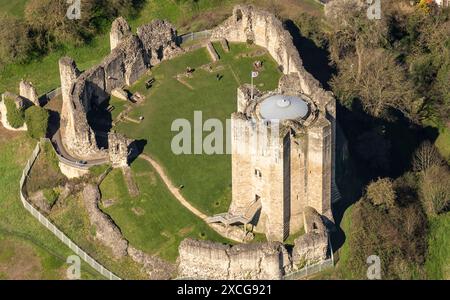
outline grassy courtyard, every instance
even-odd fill
[[[271,90],[276,88],[281,74],[272,58],[267,54],[260,56],[251,56],[261,48],[244,44],[231,44],[231,52],[225,53],[219,44],[215,45],[221,59],[211,66],[218,71],[212,72],[199,68],[203,65],[210,63],[210,59],[205,49],[203,48],[166,62],[153,69],[153,75],[156,79],[156,85],[147,91],[144,86],[148,75],[131,88],[133,92],[137,91],[146,96],[145,103],[132,111],[129,116],[137,120],[141,115],[145,118],[141,124],[129,122],[121,123],[117,126],[118,130],[136,139],[145,139],[147,143],[144,152],[152,156],[161,163],[176,186],[183,186],[182,193],[192,204],[205,213],[210,215],[228,210],[231,198],[231,157],[227,155],[175,155],[171,149],[172,138],[179,132],[171,132],[171,126],[173,121],[180,118],[189,120],[193,125],[194,111],[201,111],[203,115],[203,121],[212,118],[220,119],[225,129],[225,122],[236,109],[236,92],[239,85],[250,82],[250,77],[253,61],[258,60],[263,61],[264,68],[259,77],[255,79],[255,84],[262,90]],[[183,84],[174,77],[184,72],[187,66],[195,69],[192,78],[185,78]],[[224,76],[221,80],[217,80],[216,75]]]
[[[141,193],[136,197],[130,196],[120,169],[113,170],[101,185],[103,203],[112,202],[113,204],[107,207],[103,206],[102,210],[111,216],[120,228],[125,237],[129,240],[130,244],[150,254],[157,255],[174,263],[178,255],[178,245],[186,237],[228,242],[205,224],[202,220],[198,218],[181,205],[168,191],[158,175],[146,161],[139,159],[132,164],[133,177]]]

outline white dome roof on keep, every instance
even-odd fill
[[[262,117],[266,120],[294,120],[299,118],[303,118],[307,116],[309,110],[307,102],[299,97],[294,96],[278,95],[274,95],[262,101],[260,105],[260,113]]]

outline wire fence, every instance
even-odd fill
[[[36,219],[56,236],[60,240],[66,245],[86,263],[105,277],[111,280],[120,280],[121,278],[117,276],[95,260],[84,251],[70,239],[60,230],[53,224],[42,214],[29,203],[25,195],[24,188],[25,183],[27,179],[32,166],[36,160],[41,150],[40,143],[38,143],[26,165],[23,171],[22,176],[20,180],[20,197],[23,205]]]
[[[191,41],[197,40],[208,39],[211,37],[212,31],[210,30],[203,30],[205,31],[186,33],[188,34],[184,34],[178,37],[180,45],[181,44]]]

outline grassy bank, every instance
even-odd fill
[[[25,133],[13,134],[0,127],[0,172],[1,176],[0,193],[0,278],[7,279],[17,278],[40,279],[66,279],[66,271],[69,266],[66,262],[67,257],[74,253],[55,237],[24,209],[19,198],[19,181],[23,168],[35,145],[35,141],[28,139]],[[82,262],[82,279],[102,279],[104,278]]]
[[[101,186],[103,204],[112,201],[112,205],[103,206],[102,209],[111,216],[131,245],[148,253],[157,255],[174,263],[178,255],[178,245],[186,237],[224,242],[228,242],[212,230],[200,219],[187,210],[171,195],[158,175],[146,161],[139,159],[132,164],[132,173],[140,193],[137,197],[130,197],[121,169],[117,169],[110,173]]]

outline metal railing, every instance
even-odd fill
[[[292,280],[301,279],[314,274],[330,268],[334,267],[334,263],[332,258],[328,258],[330,259],[327,259],[312,265],[307,265],[303,268],[297,271],[288,274],[283,277],[283,280]]]
[[[178,40],[180,44],[185,43],[191,41],[197,40],[208,39],[211,37],[212,31],[210,30],[203,30],[205,31],[187,33],[182,35],[178,37]]]
[[[23,171],[22,176],[20,180],[20,196],[22,203],[26,210],[30,212],[36,219],[56,236],[60,240],[66,245],[85,262],[94,269],[107,278],[111,280],[121,280],[121,278],[117,276],[95,260],[84,251],[69,238],[41,213],[30,204],[27,199],[24,192],[24,185],[27,179],[32,166],[36,160],[41,150],[40,143],[38,143],[26,165]]]

